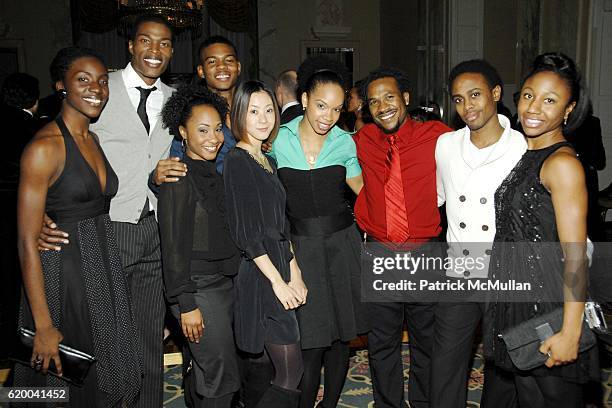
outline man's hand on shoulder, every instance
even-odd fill
[[[43,223],[38,240],[38,251],[61,251],[61,245],[67,245],[69,242],[68,238],[69,234],[63,231],[58,229],[57,224],[45,213],[43,217]]]
[[[266,153],[270,153],[272,150],[272,142],[267,141],[263,143],[262,144],[261,148],[262,152]]]
[[[167,159],[163,159],[159,161],[154,172],[153,179],[154,183],[159,186],[163,183],[168,182],[174,182],[178,181],[180,177],[184,177],[187,171],[187,167],[185,163],[181,162],[178,157],[171,157]]]

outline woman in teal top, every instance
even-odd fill
[[[360,238],[345,193],[348,185],[357,195],[363,184],[360,167],[356,155],[356,149],[351,134],[335,126],[343,106],[344,93],[340,68],[332,61],[318,57],[304,61],[298,71],[298,77],[304,114],[281,127],[270,154],[278,161],[278,173],[287,193],[287,213],[291,227],[291,239],[295,255],[308,291],[308,301],[297,310],[304,367],[304,373],[300,386],[302,393],[300,406],[312,408],[319,388],[321,367],[325,369],[325,395],[318,407],[335,407],[343,387],[348,368],[349,354],[348,342],[365,330],[360,321],[359,306]]]

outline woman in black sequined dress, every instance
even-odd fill
[[[587,195],[583,170],[575,152],[566,141],[564,135],[576,128],[583,120],[588,102],[574,62],[564,55],[550,53],[537,56],[531,71],[524,81],[518,106],[518,114],[528,142],[528,150],[498,189],[495,195],[497,233],[491,261],[491,278],[503,281],[513,280],[533,283],[533,301],[517,303],[508,298],[509,294],[500,292],[496,302],[492,304],[485,318],[485,356],[508,374],[507,391],[515,394],[520,407],[582,407],[582,384],[588,380],[595,365],[591,363],[591,353],[578,353],[584,309],[583,295],[574,293],[574,302],[563,296],[563,281],[574,265],[584,265],[585,259]],[[512,363],[500,334],[524,321],[551,311],[563,306],[564,318],[562,330],[542,343],[540,352],[549,356],[545,365],[529,371],[519,371]],[[573,276],[583,283],[586,279],[585,267],[572,269],[582,276]],[[550,302],[555,294],[559,302]],[[562,259],[578,261],[563,263]]]

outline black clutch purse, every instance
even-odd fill
[[[61,361],[63,374],[60,378],[69,382],[77,386],[82,386],[84,381],[91,366],[96,360],[93,356],[60,343],[59,348],[59,354]],[[16,351],[10,358],[17,362],[25,365],[31,368],[31,361],[33,346],[35,332],[26,328],[21,327],[18,330],[19,343]],[[48,369],[48,373],[57,376],[57,372],[53,361],[51,361]]]
[[[514,365],[520,370],[530,370],[545,364],[548,356],[539,351],[541,343],[548,338],[561,330],[563,323],[563,309],[560,308],[553,311],[526,321],[508,330],[501,335],[506,345],[507,350]],[[584,320],[579,345],[579,352],[585,351],[596,345],[596,339],[594,334]]]

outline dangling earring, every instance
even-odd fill
[[[565,115],[563,125],[566,126],[567,124],[568,117],[566,116]]]
[[[184,153],[186,150],[186,143],[185,145],[186,138],[184,138],[181,140],[182,150]]]
[[[67,97],[67,91],[64,89],[60,89],[62,90],[59,90],[60,95],[62,99]]]

